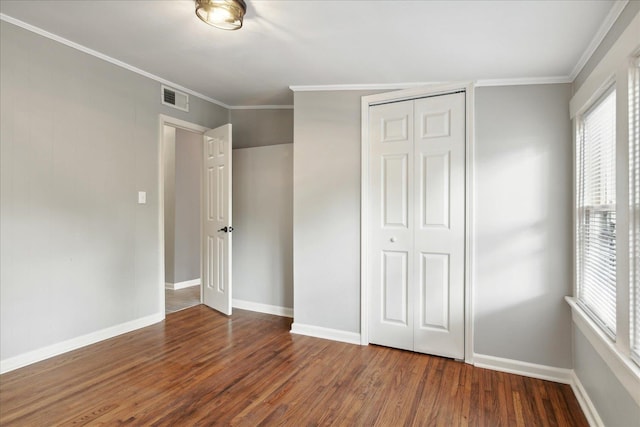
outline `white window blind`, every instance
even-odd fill
[[[616,171],[615,163],[616,94],[613,86],[588,110],[579,119],[577,145],[577,258],[578,302],[610,337],[615,337],[616,329]]]
[[[630,309],[631,325],[631,352],[636,362],[640,363],[640,58],[636,58],[634,66],[631,70],[629,90],[629,159],[630,173],[629,178],[630,224],[630,281],[631,305]]]

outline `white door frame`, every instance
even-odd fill
[[[158,188],[157,186],[159,205],[159,242],[160,246],[159,255],[159,275],[160,279],[159,288],[159,306],[163,320],[165,317],[166,306],[165,301],[165,245],[164,222],[164,180],[165,176],[164,163],[164,126],[167,125],[178,129],[182,129],[202,135],[206,131],[210,129],[205,127],[166,115],[160,113],[159,119],[158,170],[159,168],[158,180]],[[203,171],[202,170],[203,166],[201,161],[200,168],[200,178],[202,182]],[[202,278],[202,264],[200,268]],[[201,194],[201,205],[202,203],[202,192]],[[202,301],[202,290],[200,300]],[[200,263],[202,263],[201,256]]]
[[[361,325],[360,336],[362,345],[369,345],[368,332],[369,328],[368,321],[369,302],[368,295],[368,259],[369,197],[369,108],[374,105],[407,100],[429,96],[442,95],[455,92],[465,91],[466,126],[465,159],[465,270],[464,278],[465,298],[465,363],[473,363],[473,312],[472,308],[473,296],[473,258],[474,252],[473,227],[474,223],[473,208],[475,203],[474,196],[473,177],[474,153],[473,149],[474,125],[474,84],[470,82],[427,86],[372,95],[362,97],[361,105],[361,272]]]

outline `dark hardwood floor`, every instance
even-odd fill
[[[199,305],[168,315],[164,322],[41,362],[0,376],[0,424],[10,426],[91,425],[146,425],[181,426],[201,425],[372,426],[588,426],[570,386],[477,368],[451,360],[376,346],[365,347],[290,334],[290,319],[238,310],[229,318]]]

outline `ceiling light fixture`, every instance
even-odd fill
[[[226,30],[236,30],[242,27],[243,22],[243,18],[246,12],[246,5],[244,0],[196,0],[196,7],[195,14],[204,22],[215,27]]]

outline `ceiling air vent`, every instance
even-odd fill
[[[188,112],[189,110],[189,98],[187,94],[165,86],[162,86],[161,89],[162,104],[166,105]]]

